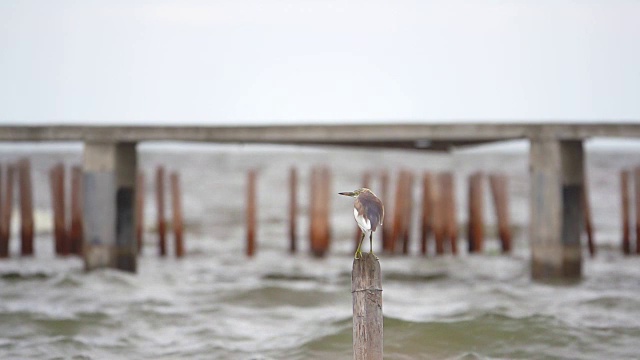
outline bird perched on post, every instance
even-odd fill
[[[362,232],[362,236],[354,257],[356,259],[360,259],[362,254],[361,249],[362,242],[367,234],[369,235],[370,245],[370,252],[374,257],[372,243],[372,235],[378,226],[382,226],[384,215],[384,207],[382,201],[370,190],[366,188],[361,188],[351,192],[342,192],[338,194],[355,198],[354,209],[354,216],[356,221]]]

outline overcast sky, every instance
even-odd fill
[[[497,120],[640,120],[640,1],[488,1],[425,0],[353,1],[312,0],[148,1],[60,1],[0,0],[0,123],[183,123],[344,122],[396,120],[410,121]]]

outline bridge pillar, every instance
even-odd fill
[[[104,267],[111,267],[136,273],[136,253],[134,208],[136,171],[137,167],[136,143],[114,143],[86,142],[84,149],[84,194],[83,198],[84,208],[84,261],[86,270]]]
[[[530,155],[530,178],[531,182],[530,203],[530,219],[531,273],[533,279],[542,281],[570,279],[579,279],[582,273],[580,238],[582,226],[582,213],[581,200],[584,177],[584,152],[581,140],[562,141],[554,138],[532,138],[531,142]]]

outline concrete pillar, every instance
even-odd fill
[[[580,279],[581,275],[581,260],[580,237],[582,226],[582,213],[581,200],[584,177],[584,155],[582,141],[563,141],[552,138],[531,138],[530,159],[530,178],[531,182],[530,205],[530,218],[531,273],[534,280]]]
[[[136,272],[136,253],[134,204],[137,161],[135,143],[95,143],[89,142],[85,144],[84,157],[84,209],[85,213],[84,222],[84,258],[86,270],[104,267],[111,267],[132,272]]]

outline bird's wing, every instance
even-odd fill
[[[360,207],[359,213],[365,214],[369,221],[370,227],[369,227],[372,231],[376,231],[377,226],[382,225],[383,216],[384,212],[384,208],[381,201],[374,195],[370,193],[363,193],[358,197],[358,201],[356,202]]]
[[[358,225],[362,230],[363,231],[370,231],[371,229],[371,221],[367,219],[359,213],[358,209],[356,206],[354,209],[354,216],[356,221]]]

